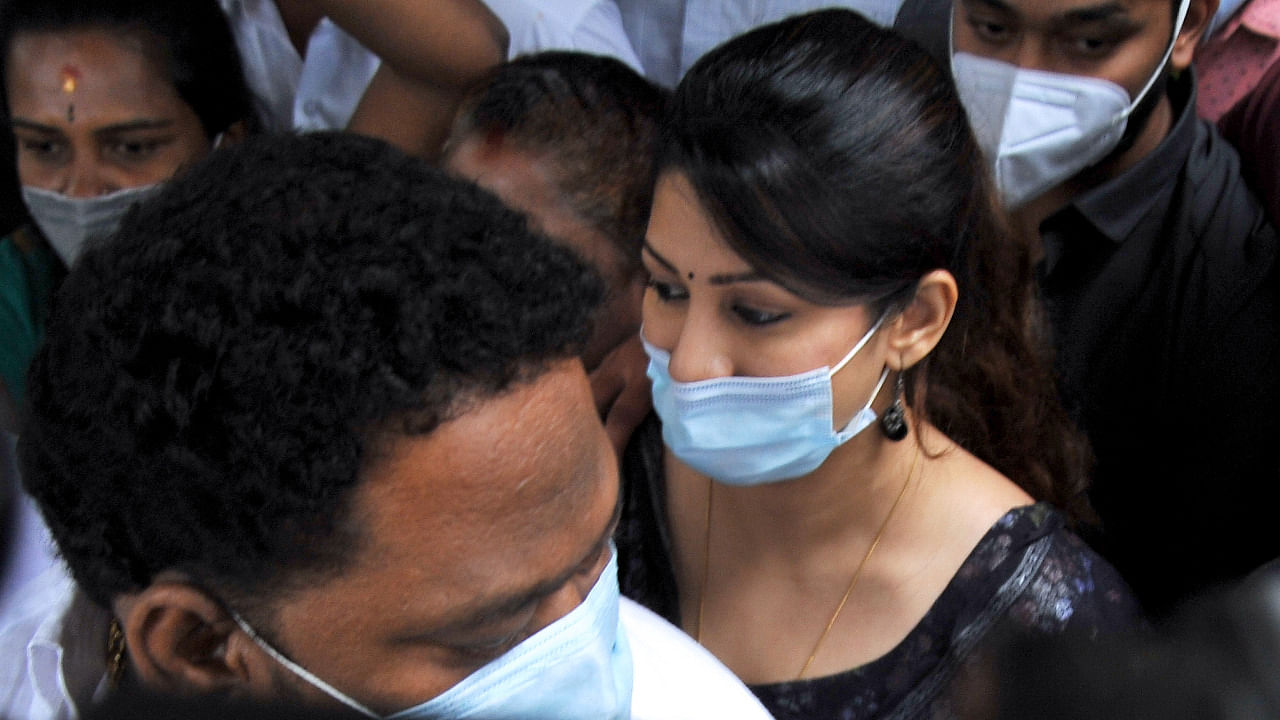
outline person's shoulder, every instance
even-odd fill
[[[35,578],[25,587],[23,600],[11,607],[0,621],[0,717],[39,720],[58,720],[75,717],[73,678],[66,678],[63,671],[67,649],[62,645],[68,635],[78,636],[82,618],[91,604],[81,597],[65,566],[58,564]]]
[[[654,613],[624,597],[620,606],[620,616],[632,653],[634,669],[632,716],[635,720],[670,720],[724,717],[746,720],[772,717],[738,678],[712,655],[683,632]]]
[[[1186,119],[1194,125],[1194,136],[1182,172],[1182,195],[1175,204],[1186,209],[1192,232],[1206,252],[1222,256],[1226,252],[1239,259],[1242,251],[1254,256],[1247,259],[1252,264],[1258,263],[1257,253],[1265,254],[1268,263],[1275,262],[1277,235],[1266,216],[1264,208],[1245,179],[1238,151],[1211,122],[1198,117]]]
[[[1069,628],[1093,634],[1122,630],[1141,622],[1141,609],[1131,590],[1115,568],[1095,552],[1076,534],[1058,521],[1033,543],[1027,544],[1024,556],[1027,580],[1022,586],[1017,599],[1010,607],[1010,619],[1026,629],[1048,633],[1063,632]]]

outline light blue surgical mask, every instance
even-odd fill
[[[654,408],[662,422],[663,440],[677,458],[696,470],[726,485],[752,486],[804,476],[819,467],[834,450],[870,426],[877,417],[871,406],[889,373],[885,367],[868,401],[842,430],[834,430],[832,377],[866,345],[885,319],[882,315],[841,361],[831,368],[824,367],[800,374],[776,377],[752,377],[736,376],[689,382],[674,381],[669,374],[669,353],[641,339],[650,359],[647,376],[652,380]]]
[[[67,266],[72,266],[88,238],[110,235],[117,229],[124,215],[132,206],[145,200],[160,189],[160,183],[128,188],[107,194],[93,197],[71,197],[56,192],[28,186],[22,186],[22,195],[29,214],[51,246]]]
[[[581,604],[495,660],[483,666],[439,696],[387,717],[391,720],[426,718],[445,720],[628,720],[630,716],[633,670],[629,644],[619,618],[620,599],[616,552]],[[233,613],[234,620],[261,648],[297,676],[347,706],[371,718],[382,717],[287,658],[259,636],[243,619]]]

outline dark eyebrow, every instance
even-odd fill
[[[172,127],[174,123],[172,120],[160,120],[142,119],[110,125],[95,130],[94,134],[99,136],[131,131],[165,129]],[[29,120],[15,117],[11,119],[11,125],[16,128],[21,128],[49,134],[62,134],[61,129]]]
[[[170,127],[175,123],[171,120],[157,120],[141,119],[132,121],[110,125],[96,130],[94,134],[100,136],[133,131],[166,129]]]
[[[654,249],[646,239],[642,246],[644,251],[648,252],[658,263],[671,272],[678,274],[678,270],[673,264]]]
[[[491,620],[512,615],[565,585],[588,559],[610,540],[620,519],[622,508],[622,493],[619,489],[611,518],[589,551],[575,562],[571,568],[557,577],[539,583],[530,588],[487,600],[482,605],[470,606],[458,611],[458,617],[428,632],[425,637],[437,636],[480,625]]]
[[[1105,21],[1117,16],[1127,15],[1127,10],[1124,5],[1117,2],[1107,2],[1097,5],[1071,9],[1054,17],[1055,23],[1084,23]],[[1017,10],[1003,0],[962,0],[966,4],[980,4],[998,12],[1017,15]]]
[[[10,123],[12,127],[25,129],[46,134],[62,134],[58,128],[41,124],[28,120],[16,117],[11,119]]]
[[[1128,9],[1115,1],[1098,5],[1072,9],[1061,14],[1058,18],[1059,22],[1080,23],[1092,23],[1110,20],[1118,16],[1123,17],[1128,15]]]
[[[718,274],[708,278],[708,282],[713,285],[723,285],[744,282],[762,281],[766,279],[758,272],[753,270],[739,273]],[[655,261],[671,272],[678,275],[679,271],[674,265],[655,250],[646,240],[643,244],[643,249],[651,255]]]
[[[966,5],[975,3],[987,6],[990,9],[1005,13],[1011,14],[1015,13],[1014,9],[1009,5],[1001,0],[962,0]]]
[[[713,285],[723,285],[744,282],[751,282],[764,281],[765,279],[759,272],[753,271],[747,271],[739,273],[714,275],[709,278],[708,282]]]

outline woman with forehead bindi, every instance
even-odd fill
[[[0,351],[0,373],[9,414],[24,400],[23,375],[42,332],[50,294],[87,239],[112,233],[125,212],[178,172],[207,155],[218,144],[240,138],[253,113],[233,39],[221,11],[212,0],[178,3],[161,0],[13,0],[4,4],[0,33],[0,65],[23,200],[33,225],[0,240],[0,334],[7,339]]]
[[[626,502],[619,539],[623,591],[681,626],[740,676],[779,719],[930,717],[948,712],[950,681],[990,633],[1006,622],[1033,632],[1101,632],[1130,625],[1139,613],[1122,579],[1069,530],[1091,516],[1084,495],[1088,450],[1060,407],[1038,338],[1029,247],[1009,233],[951,81],[918,47],[848,11],[829,9],[766,26],[724,44],[698,62],[679,84],[663,133],[659,177],[642,257],[650,276],[642,317],[655,412],[633,437],[624,460]]]

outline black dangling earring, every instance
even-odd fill
[[[880,427],[885,436],[892,441],[900,441],[908,435],[908,430],[903,402],[904,386],[903,376],[905,371],[899,371],[895,383],[894,398],[891,404],[880,418]]]

